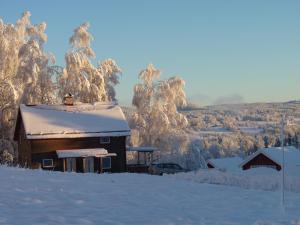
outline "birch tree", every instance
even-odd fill
[[[28,25],[27,28],[28,41],[20,48],[19,55],[19,66],[16,78],[18,79],[20,87],[19,88],[22,92],[20,102],[28,104],[50,104],[55,103],[56,99],[55,90],[55,85],[53,81],[57,71],[54,68],[55,59],[52,54],[48,54],[44,52],[44,45],[47,40],[47,35],[45,34],[46,24],[44,23],[34,25]]]
[[[94,66],[91,61],[95,56],[95,54],[91,47],[91,43],[93,39],[92,35],[88,32],[89,24],[87,23],[83,23],[74,30],[74,34],[70,38],[69,42],[71,46],[70,50],[66,53],[65,58],[66,66],[58,81],[60,89],[59,94],[62,97],[68,93],[72,94],[77,101],[90,103],[100,101],[106,101],[115,100],[115,94],[114,87],[119,81],[119,75],[121,71],[115,61],[111,59],[108,59],[98,63],[98,67]]]
[[[188,124],[186,117],[177,111],[177,106],[182,106],[186,104],[186,97],[183,89],[185,84],[184,80],[179,77],[175,76],[166,80],[156,81],[160,76],[160,71],[150,64],[138,74],[141,83],[134,86],[134,94],[132,102],[136,109],[136,111],[133,115],[130,122],[135,134],[134,141],[140,145],[158,146],[165,153],[169,153],[171,154],[187,148],[187,139],[184,130]],[[172,145],[177,141],[176,146]],[[139,141],[135,141],[137,136]]]
[[[48,39],[45,33],[46,25],[44,22],[33,26],[30,22],[30,12],[25,12],[15,24],[6,24],[0,18],[0,104],[1,110],[0,114],[1,118],[1,139],[0,150],[6,154],[5,158],[7,159],[7,152],[13,153],[13,144],[12,137],[13,129],[19,103],[53,103],[56,97],[55,92],[55,87],[52,76],[55,75],[54,62],[54,56],[44,52],[43,46]]]

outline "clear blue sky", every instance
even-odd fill
[[[46,50],[55,53],[58,65],[64,65],[64,55],[68,48],[68,40],[76,26],[86,21],[90,22],[90,31],[94,37],[93,48],[96,53],[97,59],[114,58],[123,70],[123,76],[117,90],[118,98],[122,104],[131,102],[133,85],[138,82],[138,72],[148,64],[152,63],[161,70],[163,78],[175,75],[181,75],[186,81],[186,94],[193,101],[203,105],[210,104],[216,101],[229,101],[233,100],[249,102],[276,101],[283,101],[295,99],[300,99],[300,1],[252,0],[227,0],[187,1],[165,0],[107,1],[56,1],[30,1],[0,0],[0,17],[6,22],[15,22],[24,10],[29,10],[32,14],[31,19],[32,23],[46,22],[48,39]]]

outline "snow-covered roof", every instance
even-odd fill
[[[238,157],[225,157],[227,158],[223,158],[209,159],[207,162],[214,166],[217,169],[228,171],[233,171],[240,170],[239,165],[242,161],[242,158]]]
[[[95,148],[93,149],[81,149],[63,150],[58,150],[56,151],[58,158],[68,158],[73,157],[71,158],[84,157],[101,157],[116,156],[116,153],[107,153],[109,152],[105,149],[101,148]]]
[[[57,105],[42,105],[32,106],[20,105],[20,110],[24,125],[26,134],[28,139],[39,139],[62,138],[91,137],[112,136],[130,136],[130,129],[123,113],[120,107],[113,103],[105,103],[85,104],[81,103],[73,106]]]
[[[300,150],[292,146],[288,146],[284,147],[284,155],[285,169],[290,173],[295,173],[299,174],[300,172]],[[241,167],[243,166],[258,155],[263,154],[275,162],[279,165],[282,166],[282,148],[280,147],[273,147],[269,148],[264,148],[260,149],[245,159],[240,165]]]

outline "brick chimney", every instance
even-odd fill
[[[74,105],[74,101],[73,97],[71,93],[69,93],[65,95],[63,99],[63,104],[69,106],[73,106]]]

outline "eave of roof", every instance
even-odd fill
[[[26,134],[27,139],[36,139],[34,140],[43,139],[55,139],[74,138],[80,138],[99,137],[114,137],[129,136],[131,135],[131,131],[129,130],[127,131],[109,132],[95,132],[77,133],[66,133],[48,134]]]
[[[256,157],[260,154],[262,154],[277,164],[281,166],[281,163],[276,160],[267,153],[262,150],[264,149],[261,149],[257,151],[251,155],[246,158],[239,166],[240,167],[242,167],[250,161]]]

